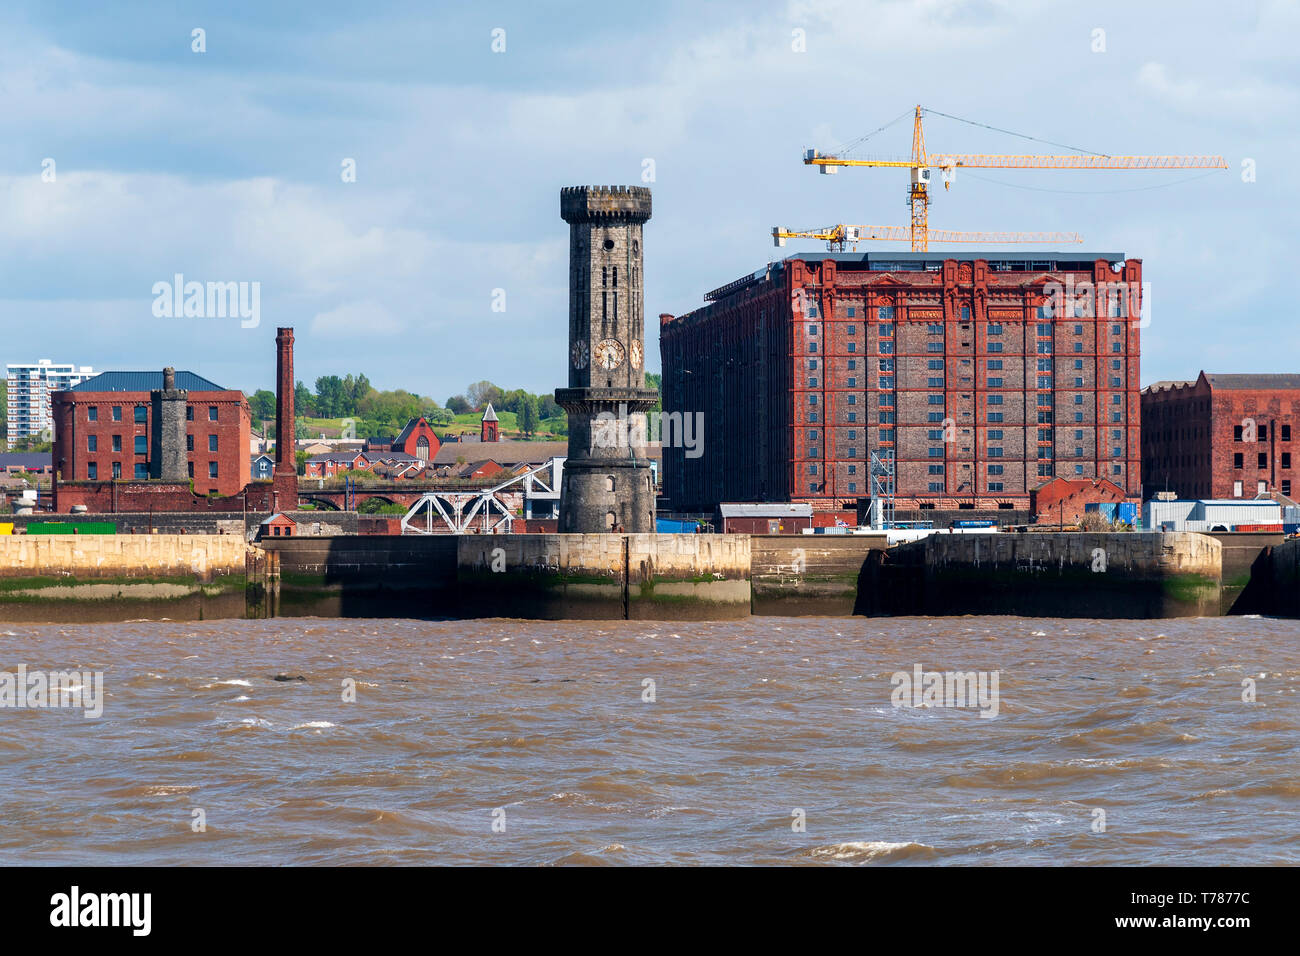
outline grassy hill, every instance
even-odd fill
[[[441,436],[469,434],[478,435],[480,431],[482,414],[477,411],[456,416],[454,423],[449,425],[433,425],[434,431]],[[560,416],[542,421],[534,438],[540,440],[567,437],[567,418]],[[498,412],[499,429],[503,437],[519,438],[517,413],[512,412]]]
[[[482,416],[480,412],[469,412],[455,417],[454,423],[448,424],[431,423],[434,432],[440,436],[453,435],[479,435]],[[301,417],[297,420],[306,426],[309,438],[317,439],[323,434],[328,440],[341,437],[344,419],[338,418],[319,418]],[[563,414],[542,421],[535,436],[537,440],[557,439],[567,437],[567,419]],[[499,429],[503,437],[519,438],[517,414],[513,412],[498,412]],[[362,439],[373,436],[361,433],[367,426],[362,425],[355,436]],[[388,437],[394,437],[399,429],[392,428],[387,430]],[[273,434],[273,423],[269,433]]]

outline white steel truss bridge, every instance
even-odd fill
[[[508,489],[523,492],[524,518],[531,518],[533,503],[542,501],[551,502],[551,511],[557,514],[565,457],[555,457],[492,488],[470,492],[450,491],[429,491],[422,495],[401,519],[401,534],[425,534],[510,533],[516,518],[501,494]]]

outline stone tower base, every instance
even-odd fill
[[[656,504],[651,465],[649,459],[570,459],[565,462],[562,482],[559,533],[590,533],[597,530],[601,532],[652,533],[656,530],[655,514]]]

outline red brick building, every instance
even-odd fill
[[[374,471],[380,463],[387,466],[384,470],[387,477],[416,477],[436,457],[442,442],[424,417],[411,418],[396,438],[368,438],[361,451],[332,451],[311,456],[305,463],[304,476],[310,478],[329,478],[347,471]]]
[[[1289,497],[1298,490],[1295,455],[1300,449],[1293,444],[1293,431],[1300,423],[1300,374],[1217,374],[1201,372],[1195,381],[1155,383],[1142,391],[1142,466],[1146,498],[1167,490],[1182,498],[1253,498],[1262,494],[1279,493]]]
[[[480,442],[496,442],[500,441],[499,432],[499,419],[491,403],[488,403],[481,420]]]
[[[277,512],[263,521],[259,527],[259,537],[263,538],[270,537],[287,537],[294,536],[298,533],[297,522],[287,515]]]
[[[56,439],[52,455],[54,467],[64,481],[145,480],[158,477],[153,422],[156,409],[150,395],[163,387],[163,371],[104,372],[52,397]],[[191,372],[176,371],[176,387],[186,391],[185,436],[189,475],[198,494],[234,495],[241,491],[250,479],[248,451],[251,431],[250,410],[242,391],[224,388]]]
[[[329,478],[346,471],[369,471],[374,461],[380,458],[380,454],[368,454],[361,452],[327,452],[309,457],[304,464],[304,478]]]
[[[389,451],[403,453],[423,462],[433,461],[441,445],[441,440],[424,417],[411,418],[393,442]]]
[[[63,514],[82,507],[95,514],[126,512],[240,512],[279,511],[297,505],[298,488],[293,431],[294,416],[293,329],[283,327],[276,330],[276,441],[274,466],[269,480],[248,481],[249,409],[240,391],[222,389],[199,377],[166,369],[154,379],[155,373],[110,373],[144,377],[105,381],[102,385],[117,384],[118,388],[97,392],[73,390],[56,394],[65,397],[63,429],[53,453],[56,477],[53,483],[54,510]],[[141,473],[137,437],[146,436],[143,480],[132,477]],[[135,411],[141,387],[150,405],[143,413]],[[92,450],[88,426],[108,428],[97,433]],[[227,479],[231,472],[242,475],[243,485]],[[90,474],[93,459],[95,478],[66,476]],[[230,489],[228,494],[209,493],[223,486]],[[202,467],[215,460],[216,469]],[[191,464],[196,477],[188,478]],[[112,409],[120,408],[120,421]]]
[[[1031,492],[1031,520],[1036,523],[1055,524],[1068,524],[1076,522],[1083,518],[1089,504],[1131,502],[1138,505],[1139,499],[1135,496],[1128,496],[1120,486],[1104,478],[1072,480],[1065,478],[1055,478]]]
[[[818,510],[850,508],[870,493],[868,468],[873,451],[896,462],[895,506],[901,510],[1028,511],[1030,492],[1056,476],[1078,479],[1106,478],[1135,496],[1141,484],[1138,320],[1141,261],[1107,253],[887,253],[795,254],[706,295],[707,306],[680,317],[661,315],[664,413],[703,413],[703,454],[693,458],[679,442],[664,449],[667,494],[676,510],[711,511],[722,501],[808,501]],[[1059,290],[1085,286],[1098,294],[1086,303],[1064,298]]]

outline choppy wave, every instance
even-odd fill
[[[1140,622],[964,617],[875,620],[810,618],[691,623],[287,620],[32,626],[4,638],[9,660],[91,662],[106,674],[104,715],[89,721],[79,712],[14,708],[3,713],[12,733],[0,740],[7,772],[26,784],[0,793],[0,818],[14,824],[0,840],[0,863],[25,863],[24,849],[43,847],[41,862],[93,865],[510,863],[580,865],[731,863],[854,865],[1008,864],[1213,865],[1246,856],[1256,865],[1300,864],[1293,819],[1300,788],[1300,622],[1233,618]],[[998,719],[979,719],[977,709],[892,707],[891,674],[926,669],[1000,672]],[[220,840],[192,840],[188,813],[201,805]],[[1245,676],[1257,681],[1258,702],[1240,700]],[[340,693],[346,679],[362,690],[352,702]],[[299,676],[291,692],[271,675]],[[655,680],[654,701],[643,698],[646,677]],[[76,840],[89,820],[96,838]],[[215,678],[236,669],[252,678]]]
[[[855,841],[822,846],[806,851],[805,855],[814,860],[826,860],[840,862],[895,862],[936,856],[935,848],[925,844],[913,842]]]

